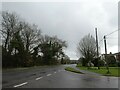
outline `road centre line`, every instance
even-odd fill
[[[58,70],[58,72],[64,71],[62,70]]]
[[[18,87],[28,84],[28,82],[26,82],[19,84],[12,87]],[[37,80],[42,79],[44,77],[39,77],[34,80]],[[47,76],[51,76],[53,74],[47,74]],[[58,72],[62,71],[63,70],[58,70]],[[54,73],[56,73],[55,71]]]
[[[64,70],[59,70],[62,71],[66,71]]]
[[[35,79],[38,80],[44,77],[39,77]]]
[[[15,87],[19,87],[24,85],[28,83],[29,82],[26,82],[24,83],[13,86]]]
[[[53,74],[47,74],[47,76],[51,76]]]

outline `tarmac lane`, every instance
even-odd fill
[[[35,73],[35,72],[38,74],[31,76],[33,77],[28,78],[26,77],[27,79],[24,78],[23,80],[19,81],[16,80],[15,83],[9,84],[8,86],[6,85],[7,88],[118,88],[118,77],[112,77],[96,75],[82,74],[75,73],[67,71],[64,70],[64,67],[68,65],[62,65],[60,66],[56,66],[49,68],[51,67],[47,67],[43,69],[42,70],[42,71],[37,69],[32,71]],[[38,71],[42,72],[46,72],[42,74],[36,72],[38,72]],[[32,72],[31,70],[29,73]]]

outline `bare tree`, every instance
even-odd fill
[[[92,59],[93,61],[93,59],[96,55],[96,43],[94,37],[91,35],[89,34],[87,35],[80,40],[82,41],[80,41],[78,46],[77,49],[80,55],[81,55],[85,58],[86,62],[87,63],[91,61]]]
[[[23,40],[25,48],[27,52],[31,52],[36,44],[38,44],[38,42],[41,37],[41,32],[39,28],[38,30],[38,26],[34,24],[32,25],[29,24],[25,22],[22,22],[23,27],[21,32],[21,36]]]
[[[4,11],[2,13],[2,24],[1,22],[2,26],[2,30],[0,30],[2,34],[2,38],[4,39],[3,45],[6,51],[8,50],[11,38],[12,38],[12,36],[16,31],[18,27],[17,27],[19,23],[18,24],[19,20],[18,22],[18,17],[15,13],[11,13]]]
[[[4,66],[11,66],[15,65],[14,66],[18,65],[19,67],[19,65],[28,66],[33,62],[31,55],[31,52],[35,46],[36,45],[37,45],[41,35],[41,33],[37,26],[34,24],[31,25],[24,21],[21,21],[21,20],[16,13],[10,13],[6,11],[2,11],[2,20],[1,24],[2,28],[1,27],[0,31],[2,35],[3,42],[2,44],[3,48],[2,46],[3,54],[2,53],[3,57],[3,62]],[[8,60],[8,58],[10,59],[12,60]]]
[[[2,53],[3,59],[3,66],[6,67],[11,66],[9,67],[16,66],[14,67],[23,66],[30,66],[34,65],[38,62],[37,60],[35,64],[34,61],[35,60],[41,59],[40,64],[43,58],[44,58],[45,63],[43,64],[49,64],[54,63],[55,65],[58,58],[62,58],[64,56],[63,47],[67,47],[66,42],[62,40],[57,38],[56,36],[52,37],[46,35],[44,36],[41,35],[41,32],[37,25],[33,24],[30,24],[24,21],[20,21],[22,20],[14,13],[11,13],[4,11],[2,13],[2,27],[0,30],[2,37],[4,41],[2,45],[3,47],[2,46],[3,55]],[[44,54],[42,55],[44,56],[40,56],[39,52],[40,53]]]

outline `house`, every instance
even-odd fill
[[[107,58],[111,57],[115,58],[115,60],[120,62],[120,52],[112,54],[110,51],[110,54],[101,54],[100,58],[102,59],[100,60],[105,60],[105,55]]]
[[[114,55],[116,59],[116,61],[120,62],[120,52],[116,53],[114,53]]]
[[[70,60],[70,64],[77,64],[78,62],[78,60]]]

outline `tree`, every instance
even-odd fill
[[[108,66],[113,66],[111,67],[117,66],[117,63],[115,58],[113,54],[112,53],[111,51],[110,54],[109,53],[106,57],[108,58],[106,58],[107,60]]]
[[[61,60],[61,64],[70,64],[70,58],[66,55],[65,54]]]
[[[21,37],[23,41],[25,50],[24,54],[27,55],[23,58],[27,59],[24,61],[26,61],[26,65],[29,66],[37,64],[33,62],[35,62],[37,58],[34,57],[36,57],[35,54],[31,54],[34,52],[35,48],[38,44],[38,42],[41,36],[41,32],[39,28],[38,30],[38,26],[34,24],[33,25],[29,24],[26,22],[21,22],[22,27],[23,27],[21,31]]]
[[[19,67],[24,66],[22,67],[29,66],[45,64],[56,64],[60,58],[61,59],[65,55],[62,48],[67,47],[66,42],[61,40],[60,38],[59,40],[56,36],[52,37],[46,35],[44,36],[41,35],[41,32],[37,25],[33,24],[30,24],[26,22],[21,20],[15,13],[11,13],[4,11],[2,13],[2,28],[0,31],[2,35],[3,43],[2,42],[2,47],[3,67]]]
[[[2,29],[0,30],[2,35],[3,43],[2,42],[2,47],[3,55],[2,53],[3,61],[3,66],[7,66],[5,67],[12,66],[17,66],[15,65],[20,66],[31,66],[33,64],[33,60],[31,55],[31,51],[32,52],[34,47],[38,44],[38,40],[40,39],[41,33],[37,26],[38,25],[33,24],[33,25],[26,23],[28,22],[22,21],[20,19],[16,13],[10,13],[6,11],[3,11],[2,14]]]
[[[86,64],[92,61],[96,56],[96,43],[94,37],[91,35],[89,34],[87,35],[81,39],[81,40],[78,45],[77,49],[79,54],[82,55],[86,62],[84,63]]]
[[[81,66],[86,66],[86,64],[87,60],[85,58],[81,57],[80,57],[78,61],[80,65],[81,64],[83,65]]]
[[[18,22],[18,17],[15,13],[11,13],[4,11],[2,13],[2,30],[0,30],[2,34],[2,38],[4,39],[3,46],[4,47],[6,51],[10,51],[8,50],[11,38],[16,31],[18,27],[17,27],[19,23]]]
[[[2,22],[1,23],[2,27],[0,31],[2,35],[2,41],[3,39],[2,45],[2,49],[3,53],[2,51],[3,55],[2,53],[3,66],[13,66],[13,63],[11,63],[15,61],[12,61],[11,50],[12,50],[11,47],[10,43],[11,45],[11,41],[13,37],[13,36],[18,30],[19,23],[19,19],[16,13],[11,13],[4,11],[2,11]]]
[[[57,60],[59,57],[60,56],[64,54],[62,50],[64,46],[65,48],[67,46],[65,41],[63,41],[57,38],[56,36],[52,37],[46,35],[42,37],[40,41],[40,44],[38,46],[43,54],[43,60],[44,64],[56,64],[57,62],[56,58]]]
[[[21,32],[19,31],[15,33],[14,34],[12,40],[10,42],[10,52],[9,50],[10,54],[11,56],[12,54],[14,61],[15,65],[16,63],[15,67],[16,65],[19,66],[25,66],[26,63],[25,62],[24,56],[25,58],[25,53],[24,44],[21,37],[19,33]],[[15,59],[14,60],[14,58],[15,58]]]
[[[22,24],[23,28],[21,32],[21,36],[23,40],[26,51],[27,52],[31,52],[36,45],[37,43],[38,45],[38,42],[41,37],[41,32],[39,28],[38,30],[38,26],[34,24],[32,25],[29,24],[25,22],[22,22]]]

